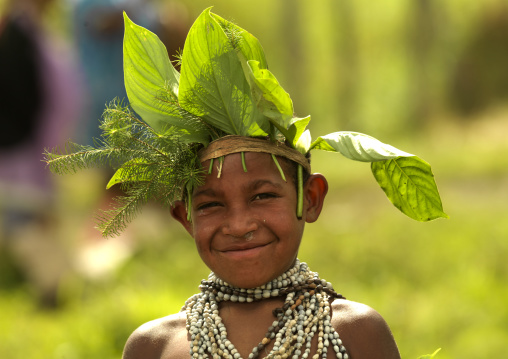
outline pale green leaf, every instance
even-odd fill
[[[413,156],[413,155],[400,150],[390,145],[383,143],[372,137],[361,133],[353,132],[337,132],[319,137],[311,144],[311,149],[315,148],[334,152],[338,152],[350,159],[358,161],[369,162],[380,161],[400,157]]]
[[[128,17],[124,12],[125,32],[123,45],[124,59],[124,80],[127,94],[131,106],[137,114],[156,131],[161,131],[171,125],[187,131],[186,140],[207,143],[208,132],[204,126],[195,121],[189,121],[178,108],[177,101],[179,79],[180,75],[172,65],[169,59],[166,48],[156,35],[144,28],[133,23]],[[173,106],[169,105],[163,97],[173,98]],[[163,92],[170,92],[164,96]]]
[[[240,31],[240,27],[234,27],[228,22],[222,19],[218,21],[216,15],[212,16],[208,8],[196,19],[189,32],[183,50],[179,94],[179,101],[183,108],[197,116],[201,117],[209,124],[216,127],[229,134],[248,136],[265,136],[270,128],[268,122],[252,101],[250,86],[245,76],[238,52],[242,51],[237,42],[227,35],[224,28],[228,31]]]
[[[291,124],[287,132],[286,139],[296,148],[304,154],[310,150],[311,146],[311,140],[310,131],[306,130],[306,128],[310,121],[312,117],[308,116],[304,118],[294,118],[291,120]],[[305,133],[307,133],[306,138],[300,140],[301,136]],[[302,152],[304,150],[305,148],[305,152]],[[305,146],[302,144],[305,143]]]
[[[375,178],[391,202],[402,212],[408,216],[418,221],[429,221],[438,218],[448,218],[448,216],[444,213],[439,193],[429,164],[416,156],[410,157],[403,157],[382,161],[372,162],[371,168]]]
[[[312,142],[311,137],[310,131],[308,129],[303,132],[303,133],[298,139],[296,143],[295,148],[297,150],[301,153],[305,155],[310,149],[311,143]]]

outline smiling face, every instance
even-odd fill
[[[195,240],[198,251],[204,263],[222,279],[235,286],[246,288],[259,286],[277,277],[291,267],[296,259],[305,223],[315,221],[319,215],[327,187],[326,181],[322,175],[312,175],[304,186],[304,208],[302,220],[296,217],[297,193],[293,181],[284,182],[270,154],[247,152],[244,157],[249,172],[244,172],[241,162],[240,154],[231,154],[225,157],[221,177],[217,179],[217,166],[215,165],[212,173],[206,176],[204,185],[193,192],[191,222],[186,220],[185,205],[181,202],[176,204],[172,211],[173,217],[180,221]],[[208,161],[203,165],[208,169]]]

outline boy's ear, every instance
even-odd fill
[[[192,230],[192,224],[187,218],[187,207],[184,201],[177,201],[171,208],[170,212],[172,217],[182,224],[183,226],[191,236],[193,235]]]
[[[326,178],[322,175],[318,173],[310,175],[304,187],[304,198],[307,202],[306,216],[305,218],[306,222],[310,223],[315,222],[318,218],[321,212],[323,206],[324,200],[328,190],[328,184]]]

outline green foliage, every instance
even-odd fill
[[[259,109],[252,101],[251,90],[244,73],[242,62],[246,56],[256,56],[256,60],[264,61],[264,56],[259,44],[251,35],[243,37],[238,33],[245,31],[226,22],[217,16],[210,13],[210,9],[206,9],[197,19],[189,31],[183,51],[179,92],[179,101],[182,107],[198,116],[211,125],[229,134],[248,136],[264,136],[268,134],[269,128],[268,122]]]
[[[233,2],[229,0],[213,0],[217,10],[241,24],[257,27],[256,33],[269,51],[270,68],[294,98],[297,113],[311,113],[320,132],[340,127],[387,137],[415,153],[423,153],[440,177],[440,190],[452,220],[431,222],[424,226],[386,210],[386,198],[365,176],[363,164],[351,161],[336,163],[333,155],[317,150],[312,159],[316,170],[323,172],[332,185],[319,222],[307,227],[300,256],[348,298],[369,304],[383,315],[393,330],[403,358],[414,358],[438,346],[444,346],[436,358],[503,358],[507,356],[508,328],[508,268],[506,261],[508,246],[507,168],[506,113],[500,110],[497,123],[491,121],[496,113],[464,120],[441,116],[450,73],[466,40],[475,35],[475,27],[488,5],[497,5],[499,1],[464,2],[456,0],[434,4],[436,43],[426,64],[430,81],[428,85],[435,116],[426,117],[427,130],[407,131],[416,89],[411,69],[415,63],[408,51],[408,13],[416,2],[360,0],[336,11],[330,10],[338,1],[326,0],[319,7],[313,2],[297,3],[299,17],[288,32],[283,17],[288,10],[277,2],[264,0]],[[185,233],[170,221],[166,210],[154,224],[154,212],[146,211],[130,225],[125,241],[135,238],[139,243],[134,256],[111,276],[93,282],[66,275],[60,287],[61,306],[53,311],[39,310],[32,287],[2,290],[0,294],[0,357],[41,359],[118,358],[129,334],[141,323],[178,311],[207,273]],[[73,223],[87,220],[88,212],[80,211],[68,203],[91,201],[83,196],[83,189],[102,186],[82,172],[69,180],[56,178],[62,209],[58,215],[59,223],[69,227],[61,233],[68,247],[81,232]],[[211,4],[209,0],[186,2],[192,16]],[[280,46],[289,34],[297,36],[301,56],[295,58],[295,45]],[[336,18],[348,10],[352,24]],[[50,25],[66,21],[67,16],[55,16]],[[353,80],[353,98],[349,96],[347,78]],[[351,25],[352,32],[340,32],[344,25]],[[67,36],[73,32],[66,29],[58,31]],[[349,53],[355,66],[350,68]]]
[[[58,174],[73,173],[80,169],[104,165],[119,169],[108,184],[108,187],[120,182],[126,195],[117,199],[115,208],[104,212],[98,216],[100,229],[104,236],[118,235],[149,200],[155,200],[168,207],[177,200],[181,199],[185,186],[198,186],[202,180],[202,170],[195,154],[195,145],[186,144],[182,139],[182,131],[173,127],[167,128],[161,133],[157,133],[149,126],[136,118],[129,108],[115,101],[105,110],[101,127],[103,134],[102,140],[97,143],[97,148],[70,143],[61,154],[58,150],[46,151],[46,160],[51,171]]]
[[[66,156],[54,158],[48,153],[50,168],[58,173],[74,172],[78,168],[106,162],[120,168],[108,184],[108,188],[115,183],[121,183],[129,189],[127,196],[117,200],[118,209],[100,216],[100,227],[106,235],[119,233],[147,201],[153,197],[171,204],[184,189],[190,195],[198,182],[195,168],[199,165],[197,147],[228,134],[255,137],[268,135],[274,141],[282,134],[287,145],[305,154],[312,149],[321,149],[340,153],[352,160],[371,162],[375,177],[394,205],[413,219],[424,221],[446,216],[442,210],[439,194],[429,167],[415,175],[400,171],[400,167],[387,165],[404,161],[412,163],[414,168],[424,168],[418,158],[366,135],[350,132],[337,132],[319,137],[313,142],[310,132],[306,129],[311,117],[293,118],[293,102],[267,67],[263,49],[256,38],[241,28],[210,12],[210,7],[200,14],[189,31],[181,57],[181,75],[173,67],[163,44],[156,35],[133,23],[125,13],[124,64],[125,85],[131,106],[145,122],[132,123],[134,116],[119,109],[108,109],[105,113],[105,122],[102,126],[106,145],[98,150],[73,145],[67,149]],[[181,147],[173,148],[170,143],[189,143],[186,161],[174,161],[171,151],[177,151],[175,156],[179,158]],[[302,194],[298,193],[297,216],[301,218]],[[167,163],[161,162],[147,153],[167,159]],[[394,176],[403,180],[393,185]],[[409,177],[411,190],[405,185]],[[396,159],[411,156],[410,160]]]
[[[373,162],[371,166],[374,176],[391,202],[404,213],[415,220],[422,221],[429,221],[438,218],[449,218],[443,211],[441,201],[430,165],[416,156],[409,157],[400,157],[384,161]]]
[[[318,137],[312,144],[311,148],[320,149],[333,152],[337,152],[352,160],[364,162],[371,162],[387,160],[403,156],[405,157],[413,155],[397,149],[390,145],[385,144],[370,136],[364,134],[352,132],[337,132]]]
[[[318,138],[310,147],[340,153],[350,159],[363,162],[371,162],[371,168],[375,178],[389,199],[401,212],[418,221],[428,221],[438,218],[449,218],[443,211],[438,190],[429,164],[414,155],[404,152],[390,145],[385,144],[370,136],[353,132],[336,132]]]

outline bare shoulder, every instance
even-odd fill
[[[185,313],[180,312],[172,315],[151,321],[144,324],[137,328],[129,337],[124,348],[123,359],[168,359],[174,357],[178,353],[188,353],[188,348],[187,335],[185,325]]]
[[[396,344],[388,325],[382,316],[376,311],[367,305],[342,299],[337,299],[332,304],[332,323],[334,327],[346,348],[351,358],[358,359],[366,358],[373,359],[399,359],[400,355]]]

